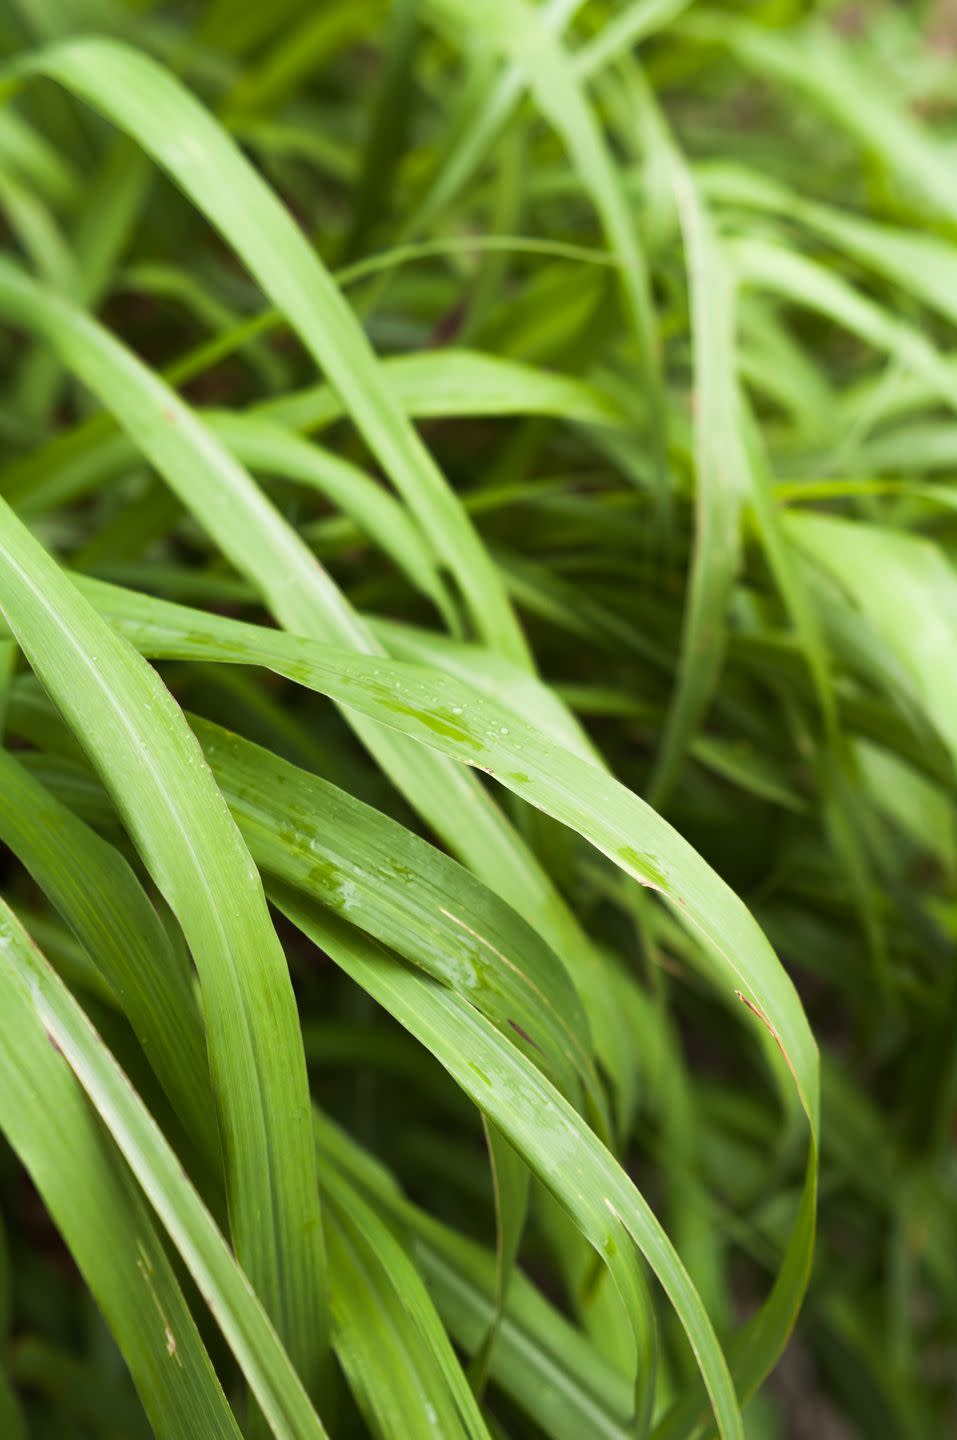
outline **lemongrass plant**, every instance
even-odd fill
[[[933,1439],[957,1428],[957,851],[953,807],[957,735],[957,183],[957,16],[947,3],[642,0],[8,0],[0,6],[0,332],[4,363],[0,481],[0,1435],[5,1440],[379,1437],[383,1440]]]

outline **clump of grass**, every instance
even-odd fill
[[[7,1437],[471,1437],[937,1437],[957,1424],[955,833],[957,689],[954,54],[947,6],[439,0],[47,4],[4,6],[0,176],[4,463],[0,469],[0,1131],[0,1432]]]

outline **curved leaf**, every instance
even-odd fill
[[[467,517],[381,377],[378,362],[359,325],[325,268],[278,199],[207,111],[163,67],[119,42],[96,38],[75,39],[28,57],[18,67],[19,73],[43,74],[76,93],[128,133],[165,169],[236,250],[271,300],[287,317],[330,380],[385,469],[456,576],[477,629],[505,653],[524,660],[527,649],[500,582]]]
[[[0,501],[0,608],[25,655],[98,769],[159,888],[180,921],[201,977],[211,1071],[222,1135],[231,1226],[237,1251],[308,1383],[314,1380],[322,1351],[323,1267],[315,1163],[308,1122],[308,1088],[295,1002],[284,956],[268,915],[259,877],[182,714],[154,671],[101,618],[4,503]]]

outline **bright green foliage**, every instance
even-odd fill
[[[21,1440],[335,1436],[335,1440],[788,1440],[805,1434],[935,1440],[957,1430],[957,848],[953,804],[957,742],[956,18],[946,3],[652,0],[4,0],[0,5],[0,845],[0,1436]]]

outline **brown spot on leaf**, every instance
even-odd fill
[[[529,1044],[539,1051],[541,1048],[524,1029],[513,1019],[509,1018],[508,1023],[519,1036]]]

